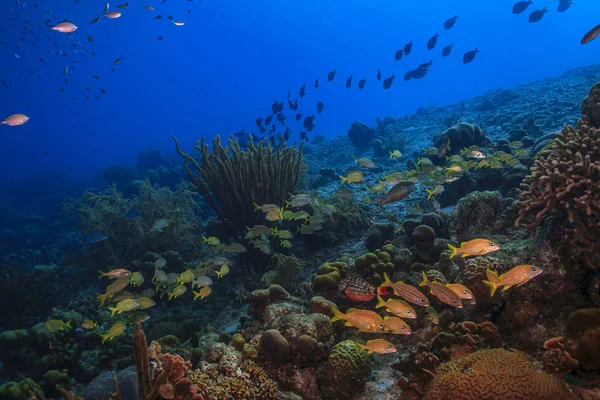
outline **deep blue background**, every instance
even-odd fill
[[[14,179],[47,169],[68,179],[86,176],[114,162],[133,163],[139,150],[150,147],[172,152],[171,135],[177,135],[188,150],[199,137],[255,129],[254,119],[269,115],[272,100],[285,100],[289,88],[295,96],[304,82],[308,93],[301,103],[300,113],[314,113],[317,100],[325,102],[325,112],[317,120],[314,132],[329,136],[344,135],[351,122],[358,119],[372,125],[376,116],[401,116],[429,104],[443,105],[497,88],[504,88],[558,74],[575,67],[600,62],[600,39],[583,47],[578,42],[586,31],[600,22],[600,5],[597,0],[579,0],[565,13],[556,13],[557,1],[536,1],[524,15],[511,15],[512,1],[438,0],[368,0],[342,1],[234,0],[222,1],[148,0],[144,3],[133,0],[120,19],[89,23],[102,10],[104,1],[45,1],[19,0],[25,7],[6,0],[0,18],[7,44],[0,45],[0,79],[7,81],[9,88],[0,87],[0,111],[3,116],[23,112],[32,118],[22,127],[0,127],[0,166],[4,179]],[[79,30],[70,35],[49,31],[42,23],[48,9],[53,24],[65,18],[79,26]],[[428,77],[420,81],[402,82],[403,73],[430,59],[435,63]],[[85,51],[65,57],[49,55],[43,50],[53,41],[70,54],[72,41],[83,44]],[[20,40],[24,18],[37,25],[37,46]],[[380,67],[385,78],[393,72],[399,77],[390,90],[384,91],[374,77]],[[411,55],[396,63],[393,53],[411,39],[416,44]],[[527,18],[530,11],[548,5],[549,11],[538,24],[529,24]],[[345,89],[344,81],[352,73],[355,86],[361,77],[368,76],[365,90]],[[95,95],[101,86],[108,93],[99,100],[81,101],[87,85]],[[462,65],[461,54],[478,46],[481,51],[471,65]],[[73,59],[79,60],[68,84],[63,83],[63,69]],[[441,35],[436,49],[427,52],[425,42],[437,31]],[[444,31],[442,22],[457,13],[460,17],[452,30]],[[446,59],[440,58],[443,45],[455,43],[454,53]],[[326,83],[326,73],[336,67],[339,75],[331,85]],[[165,18],[168,14],[187,23],[178,28]],[[117,57],[126,57],[113,74],[109,69]],[[315,92],[312,82],[319,76],[322,86]],[[153,5],[157,11],[145,11],[143,4]],[[301,128],[294,122],[289,124],[297,134]],[[164,15],[162,20],[153,19],[158,14]],[[85,39],[92,35],[93,44]]]

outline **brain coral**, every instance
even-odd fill
[[[524,354],[514,350],[494,349],[479,351],[457,360],[449,361],[437,369],[435,378],[428,386],[424,400],[521,400],[525,399],[546,400],[576,400],[577,396],[571,393],[564,383],[544,373],[538,372],[527,359]]]
[[[369,376],[371,372],[371,367],[367,352],[363,352],[356,343],[350,340],[346,340],[339,343],[333,347],[332,352],[319,377],[319,384],[323,398],[329,400],[348,399],[353,398],[364,388],[366,380]]]

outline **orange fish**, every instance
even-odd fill
[[[397,351],[396,347],[388,341],[381,339],[371,340],[367,341],[366,346],[359,343],[355,344],[362,350],[367,350],[369,354],[373,353],[384,354],[393,353]]]
[[[580,43],[582,44],[586,44],[592,41],[598,36],[600,35],[600,25],[597,25],[585,34]]]
[[[395,283],[391,282],[386,272],[384,276],[385,282],[380,286],[386,286],[391,287],[394,292],[394,294],[403,298],[410,303],[415,304],[426,307],[430,305],[429,301],[426,296],[413,286],[406,284],[401,281]]]
[[[415,319],[417,316],[415,311],[409,304],[402,300],[390,299],[386,302],[379,296],[377,296],[377,303],[376,308],[385,307],[386,311],[390,312],[401,318]]]
[[[112,284],[108,286],[105,294],[100,294],[97,296],[102,306],[107,299],[111,299],[115,294],[121,292],[130,282],[130,277],[122,277],[115,280]]]
[[[476,300],[472,292],[467,288],[463,285],[456,283],[452,284],[446,284],[446,288],[447,287],[453,291],[460,299],[466,300],[470,300],[471,304],[475,304]]]
[[[430,282],[427,277],[424,271],[422,271],[422,277],[423,279],[419,286],[423,287],[426,286],[430,289],[430,293],[436,297],[443,302],[454,307],[459,308],[464,308],[461,299],[452,290],[441,284],[436,281]]]
[[[62,22],[52,27],[51,29],[59,32],[66,33],[70,33],[75,32],[78,28],[77,26],[72,23],[68,22]]]
[[[387,288],[383,287],[376,287],[358,276],[350,276],[342,281],[340,284],[343,288],[343,292],[351,301],[360,302],[367,302],[379,295],[385,295],[389,294]]]
[[[461,253],[461,257],[466,257],[483,255],[499,250],[500,248],[498,244],[487,239],[480,238],[474,239],[467,242],[462,242],[459,248],[455,247],[448,243],[448,247],[451,251],[449,258],[453,258],[457,253]]]
[[[406,335],[411,334],[411,329],[409,325],[401,319],[397,317],[393,317],[385,316],[384,319],[384,323],[385,329],[389,331],[393,334],[404,334]]]
[[[4,120],[0,121],[1,126],[2,125],[13,126],[19,126],[25,124],[29,119],[29,117],[23,114],[13,114],[8,117]]]
[[[334,322],[340,320],[344,320],[346,326],[352,326],[359,329],[362,332],[383,332],[385,328],[384,321],[380,315],[370,310],[360,310],[352,308],[347,310],[346,314],[343,313],[336,308],[332,306],[331,309],[334,315],[329,322]]]
[[[531,265],[518,265],[503,274],[499,276],[488,268],[486,271],[487,280],[481,281],[490,288],[490,297],[492,297],[497,289],[497,288],[502,287],[503,292],[515,285],[518,287],[526,283],[530,280],[541,274],[544,271],[539,267]]]
[[[98,270],[99,275],[99,279],[104,278],[102,277],[107,277],[110,279],[114,279],[123,277],[130,278],[132,273],[128,270],[124,269],[115,269],[107,272],[104,272],[100,270]]]
[[[110,19],[116,19],[122,16],[122,13],[117,11],[112,11],[104,14],[104,16]]]

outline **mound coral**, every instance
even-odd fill
[[[538,372],[531,364],[523,353],[514,350],[494,349],[479,351],[457,360],[450,361],[437,368],[433,381],[428,385],[424,400],[461,400],[494,399],[512,400],[523,399],[550,400],[558,399],[565,400],[574,400],[578,397],[571,393],[564,383],[544,373]]]
[[[521,200],[517,203],[520,209],[516,224],[532,230],[532,234],[549,218],[553,218],[553,225],[561,230],[560,242],[564,248],[581,259],[589,269],[600,269],[600,130],[588,126],[580,119],[576,129],[570,126],[564,127],[562,131],[536,161],[521,186]]]
[[[270,259],[267,272],[260,279],[268,285],[274,284],[284,286],[293,291],[297,285],[296,274],[302,270],[306,263],[305,261],[294,256],[289,256],[279,253],[275,253]]]
[[[581,106],[582,118],[586,125],[597,128],[600,128],[600,81],[592,87],[588,93],[588,96],[582,100]]]
[[[371,372],[371,365],[367,353],[362,351],[354,341],[346,340],[335,345],[332,350],[331,354],[328,361],[323,367],[322,372],[319,377],[319,385],[323,398],[327,400],[347,399],[352,398],[364,388],[366,380],[369,376]]]
[[[317,271],[317,273],[312,282],[313,291],[316,293],[326,292],[330,290],[336,290],[339,283],[346,275],[348,271],[348,264],[340,261],[341,262],[327,262],[322,264]]]
[[[195,186],[223,223],[227,224],[231,231],[242,237],[247,227],[255,225],[261,221],[262,215],[255,211],[255,204],[274,204],[283,206],[288,195],[294,192],[300,176],[303,142],[297,150],[295,146],[287,146],[282,139],[274,150],[264,138],[257,144],[250,138],[247,149],[243,151],[236,139],[230,136],[228,148],[223,146],[219,135],[213,141],[212,152],[209,152],[209,147],[204,138],[193,146],[201,155],[200,161],[182,151],[176,138],[174,137],[177,152],[184,158],[184,168]]]

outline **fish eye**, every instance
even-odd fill
[[[463,291],[463,294],[467,295],[469,293],[466,291],[467,290]]]
[[[495,243],[490,243],[489,245],[490,247],[494,247],[495,245]]]
[[[406,327],[402,326],[401,328],[402,330],[406,330]]]
[[[383,325],[382,323],[380,326],[380,329],[384,329],[385,327],[384,323]]]
[[[531,270],[531,272],[536,272],[537,270],[537,268],[536,267],[532,267]]]
[[[412,314],[412,311],[411,310],[407,310],[407,314]]]
[[[390,349],[393,347],[390,345],[388,345],[387,348]]]
[[[457,300],[453,300],[456,305],[458,302]]]

